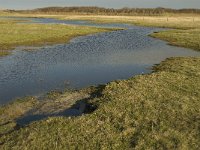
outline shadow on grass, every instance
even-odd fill
[[[99,86],[94,88],[96,89],[92,92],[91,92],[89,97],[88,98],[84,98],[76,101],[76,103],[69,108],[65,110],[55,113],[51,113],[51,109],[50,111],[49,109],[50,113],[45,114],[40,113],[38,114],[34,114],[34,110],[29,111],[26,115],[21,117],[16,120],[17,125],[19,125],[22,127],[27,125],[33,122],[38,121],[45,119],[49,117],[57,117],[61,116],[66,117],[75,117],[80,116],[84,114],[88,114],[91,113],[97,109],[97,105],[95,105],[91,102],[92,100],[93,99],[101,96],[102,94],[102,92],[105,87],[105,85],[99,85]]]

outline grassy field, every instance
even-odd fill
[[[17,46],[39,46],[51,44],[65,43],[67,42],[74,37],[90,34],[96,33],[100,32],[113,31],[113,29],[108,29],[89,27],[74,26],[64,25],[50,25],[30,24],[17,24],[16,21],[12,20],[1,19],[0,22],[0,56],[9,54],[10,50],[15,48]]]
[[[0,148],[3,149],[177,149],[184,150],[191,149],[198,150],[200,147],[200,134],[199,130],[200,120],[199,116],[200,112],[200,58],[189,57],[185,58],[170,58],[153,67],[153,73],[145,75],[141,75],[125,80],[114,81],[105,85],[81,90],[62,93],[50,93],[42,102],[34,98],[29,98],[9,104],[0,108],[1,125],[0,126]],[[61,19],[79,19],[102,22],[121,22],[149,26],[176,28],[176,30],[164,31],[151,35],[166,40],[171,44],[199,50],[199,40],[200,20],[197,16],[165,17],[140,17],[94,16],[65,16],[52,16]],[[34,110],[35,115],[46,114],[53,114],[69,108],[75,103],[81,100],[86,101],[88,106],[84,115],[77,117],[68,117],[62,116],[58,117],[47,117],[46,119],[34,122],[22,128],[16,124],[16,120],[21,117],[26,116],[27,112]]]

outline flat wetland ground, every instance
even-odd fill
[[[171,31],[165,31],[153,34],[152,36],[158,38],[168,41],[169,41],[170,44],[194,49],[196,50],[200,50],[200,15],[183,14],[177,15],[179,14],[170,14],[162,16],[117,16],[95,15],[76,15],[72,14],[68,15],[59,15],[37,14],[33,15],[31,14],[14,14],[14,16],[23,17],[35,17],[52,18],[68,20],[84,20],[91,21],[99,23],[124,23],[137,25],[142,26],[149,26],[175,29]]]
[[[200,57],[189,57],[185,58],[181,57],[178,58],[170,58],[153,67],[154,71],[150,74],[136,76],[126,80],[114,81],[105,85],[83,89],[79,91],[53,92],[47,94],[43,101],[39,100],[35,97],[29,97],[21,99],[0,108],[0,147],[3,149],[182,149],[200,149],[200,115]],[[94,16],[58,16],[54,15],[55,18],[97,21],[102,23],[119,22],[134,24],[145,26],[152,26],[170,28],[175,29],[152,34],[151,36],[169,41],[169,44],[190,48],[199,51],[200,49],[200,20],[199,16],[172,16],[154,17]],[[73,104],[80,101],[83,101],[88,105],[84,111],[85,115],[75,117],[55,116],[55,114],[62,114],[63,111],[73,106]],[[34,112],[32,115],[40,115],[47,114],[47,118],[29,124],[23,127],[16,124],[17,120],[26,116],[28,112]],[[48,27],[45,25],[37,25],[41,28]],[[35,25],[20,25],[18,26],[31,26],[30,28]],[[59,34],[65,36],[64,32]],[[42,17],[52,17],[48,15]],[[79,26],[78,28],[74,31],[79,31]],[[65,31],[65,28],[60,31]],[[43,38],[42,42],[46,41]]]
[[[39,46],[52,44],[65,43],[69,41],[71,39],[78,36],[84,36],[82,35],[92,34],[100,32],[113,31],[113,29],[107,29],[91,27],[76,26],[64,25],[58,25],[54,24],[50,25],[38,24],[23,24],[22,20],[21,22],[20,20],[20,24],[15,20],[5,19],[1,19],[0,22],[0,56],[7,55],[9,54],[11,49],[13,49],[18,46]]]

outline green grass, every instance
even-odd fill
[[[64,43],[68,42],[71,39],[75,37],[90,34],[101,32],[112,31],[117,29],[107,29],[91,27],[76,26],[62,25],[55,25],[33,24],[17,24],[12,21],[8,20],[3,20],[1,21],[0,22],[0,55],[5,55],[9,54],[9,50],[13,49],[17,46],[39,46],[51,44]]]
[[[97,107],[95,111],[89,114],[74,118],[56,117],[51,117],[45,120],[39,121],[1,137],[1,149],[134,149],[199,149],[200,145],[199,142],[200,138],[199,129],[200,119],[199,121],[200,105],[200,58],[171,58],[154,67],[155,72],[151,74],[137,76],[127,80],[114,81],[108,84],[99,91],[101,96],[89,100],[90,105]]]

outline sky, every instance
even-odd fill
[[[158,7],[177,8],[177,9],[184,8],[200,8],[200,0],[0,0],[0,9],[29,9],[45,7],[52,6],[96,6],[110,8],[121,8],[125,7],[142,8],[153,8]]]

